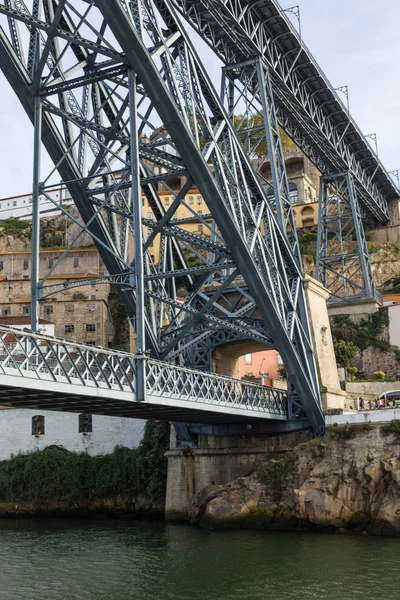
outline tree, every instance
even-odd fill
[[[259,158],[268,156],[268,149],[265,137],[264,120],[262,112],[248,117],[241,115],[234,115],[234,125],[243,143],[253,149],[253,156]],[[287,134],[279,127],[279,132],[284,153],[297,147],[295,144]]]
[[[359,349],[356,345],[351,342],[347,342],[343,340],[338,340],[334,345],[335,354],[337,363],[343,368],[347,368],[355,357]]]

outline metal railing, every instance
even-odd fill
[[[243,381],[216,374],[193,370],[146,358],[146,398],[136,398],[136,370],[138,361],[143,359],[132,354],[52,337],[14,328],[0,326],[0,385],[3,376],[12,375],[27,379],[37,379],[49,382],[65,383],[70,385],[106,389],[133,393],[135,400],[160,399],[160,405],[165,400],[183,401],[191,404],[206,405],[262,412],[282,416],[287,415],[287,393],[283,390]]]

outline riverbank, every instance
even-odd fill
[[[167,471],[167,460],[164,456],[169,444],[169,425],[165,423],[147,421],[141,445],[135,449],[116,447],[112,453],[93,457],[85,453],[75,453],[58,446],[50,446],[41,451],[37,451],[26,455],[18,455],[7,461],[0,462],[0,517],[21,516],[93,516],[149,518],[163,518]]]
[[[329,429],[326,437],[301,443],[289,451],[281,458],[264,461],[248,476],[224,485],[211,485],[204,488],[192,497],[189,512],[191,522],[210,529],[230,529],[234,528],[302,531],[307,530],[387,536],[400,536],[400,445],[399,420],[387,425],[375,426],[370,424],[338,426]]]

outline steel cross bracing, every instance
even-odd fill
[[[81,217],[77,218],[51,196],[51,173],[44,177],[40,171],[40,152],[35,145],[35,197],[42,193],[94,240],[111,279],[117,286],[130,319],[139,327],[144,320],[146,347],[153,357],[209,368],[213,345],[239,339],[251,339],[279,349],[298,399],[315,433],[323,431],[324,423],[304,299],[302,269],[285,233],[275,214],[277,200],[267,197],[228,115],[169,0],[125,3],[119,0],[90,2],[59,0],[37,0],[30,11],[23,2],[1,2],[0,65],[32,121],[58,171],[69,190]],[[134,198],[137,182],[154,216],[139,222]],[[187,201],[187,194],[195,183],[208,208],[208,215],[199,215]],[[176,212],[184,206],[204,231],[188,232]],[[48,273],[37,280],[38,297],[47,295]],[[143,271],[137,263],[137,238],[143,236]],[[159,190],[168,191],[173,201],[164,209]],[[151,257],[151,246],[158,243],[160,260],[156,265]],[[143,306],[136,307],[141,285],[144,289]],[[299,415],[299,404],[294,402],[289,415]],[[187,263],[194,257],[196,272]],[[177,176],[185,183],[176,186]]]
[[[263,159],[258,162],[256,169],[277,213],[281,226],[288,236],[295,256],[301,266],[302,261],[289,187],[284,154],[281,142],[270,73],[263,63],[260,57],[240,64],[229,65],[223,68],[221,92],[222,97],[227,106],[228,114],[232,119],[239,136],[250,158],[265,148]],[[269,161],[272,183],[268,182],[261,174],[265,161]],[[241,107],[244,114],[237,115]]]
[[[390,217],[387,202],[398,199],[399,193],[393,181],[324,74],[286,15],[276,0],[186,0],[174,0],[174,5],[216,53],[225,65],[231,65],[261,56],[266,67],[270,69],[279,123],[324,175],[349,171],[353,176],[362,209],[370,220],[381,222],[388,221]]]
[[[370,299],[381,301],[381,296],[376,290],[356,191],[352,177],[348,172],[331,176],[321,177],[316,266],[316,278],[332,293],[329,303],[356,301]]]
[[[281,425],[287,420],[288,392],[214,374],[191,370],[148,358],[145,361],[145,384],[142,396],[137,388],[137,375],[142,363],[142,357],[130,354],[22,331],[8,327],[0,327],[0,404],[24,408],[34,407],[41,409],[83,412],[113,416],[161,419],[198,423],[231,423],[271,421]]]

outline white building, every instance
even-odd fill
[[[30,220],[32,217],[32,193],[4,198],[0,198],[0,220],[6,220],[10,218],[18,218],[22,220]],[[49,196],[55,199],[55,201],[65,206],[72,204],[72,200],[70,194],[65,186],[56,186],[48,190]],[[60,214],[61,211],[46,196],[40,195],[40,217],[52,217]]]
[[[145,421],[133,419],[95,415],[84,415],[35,409],[13,409],[0,406],[0,460],[9,460],[12,455],[23,454],[37,450],[41,450],[50,445],[58,445],[70,451],[81,452],[85,451],[91,455],[110,454],[117,445],[132,448],[137,447],[142,439]]]

